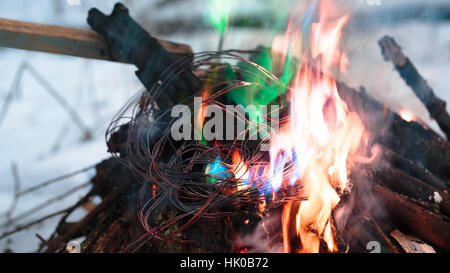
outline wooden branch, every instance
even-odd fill
[[[59,54],[112,61],[127,61],[125,60],[116,60],[110,56],[107,44],[102,37],[93,31],[58,26],[39,24],[0,18],[0,47],[6,47]],[[158,43],[164,48],[171,53],[184,55],[191,55],[193,50],[188,46],[158,39]]]
[[[170,123],[170,118],[167,114],[174,105],[188,102],[201,87],[201,80],[191,71],[193,56],[176,60],[171,52],[167,51],[158,41],[147,32],[130,16],[127,8],[122,3],[116,3],[112,12],[108,16],[96,8],[90,9],[87,20],[92,29],[104,37],[109,46],[109,52],[114,59],[135,64],[138,69],[136,74],[148,92],[141,97],[143,103],[140,107],[142,111],[152,108],[152,118],[159,121],[150,127],[148,133],[141,132],[141,136],[146,135],[150,146],[160,137]],[[114,148],[121,145],[108,140],[109,151],[118,151]],[[129,135],[128,127],[122,126],[119,131],[120,135]],[[155,101],[158,107],[153,107],[153,104],[147,104],[151,101]]]
[[[119,251],[127,245],[131,241],[130,237],[134,236],[131,230],[135,231],[136,236],[143,234],[142,228],[139,223],[135,223],[134,219],[137,218],[134,211],[130,216],[130,212],[128,209],[119,216],[120,217],[115,218],[110,215],[112,213],[104,213],[94,228],[89,233],[83,242],[82,245],[83,252],[94,253],[114,253]],[[134,229],[141,228],[138,232]]]
[[[383,56],[386,61],[391,60],[399,74],[412,89],[425,106],[430,114],[437,122],[442,130],[446,135],[448,140],[450,138],[450,116],[446,110],[446,102],[436,96],[431,88],[423,77],[419,73],[410,60],[402,53],[400,46],[398,46],[394,39],[388,36],[384,36],[379,42]]]

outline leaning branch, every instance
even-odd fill
[[[450,117],[446,109],[446,102],[436,96],[431,88],[423,77],[419,73],[410,60],[402,53],[400,46],[396,43],[394,39],[388,36],[384,36],[379,42],[383,56],[386,61],[391,60],[395,66],[400,75],[411,88],[427,109],[432,118],[436,120],[442,130],[446,134],[448,141],[450,138]]]

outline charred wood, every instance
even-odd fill
[[[151,102],[156,102],[157,106],[152,108],[152,118],[159,121],[148,129],[150,143],[159,139],[169,123],[170,116],[166,113],[174,106],[185,101],[196,93],[200,86],[200,81],[191,70],[192,56],[176,56],[165,48],[171,49],[169,43],[163,43],[164,47],[135,21],[129,15],[128,9],[122,3],[117,3],[110,15],[106,15],[94,8],[89,11],[88,21],[89,25],[107,40],[109,53],[113,59],[121,62],[132,63],[138,67],[136,74],[149,93],[143,99],[141,110],[145,110],[150,102],[147,98],[151,98]],[[113,152],[122,152],[129,132],[128,126],[121,126],[108,141],[109,150]],[[162,85],[161,77],[169,79],[161,92],[153,92],[155,88]]]
[[[128,9],[122,3],[117,3],[109,16],[105,15],[101,12],[94,8],[89,11],[88,24],[96,31],[105,38],[108,44],[109,52],[113,59],[121,62],[132,63],[138,67],[137,75],[145,87],[150,91],[155,83],[157,83],[163,73],[169,71],[174,79],[171,81],[173,88],[163,93],[171,100],[173,105],[182,101],[191,96],[197,90],[199,82],[190,69],[186,69],[179,73],[167,69],[174,66],[175,60],[174,56],[161,46],[159,42],[148,33],[135,21],[130,17]],[[172,105],[160,104],[166,108]],[[190,62],[188,57],[187,63]]]
[[[367,252],[390,253],[400,253],[399,249],[385,233],[375,220],[368,216],[358,215],[351,217],[347,225],[345,232],[348,233],[347,238],[351,238],[346,242],[349,247],[349,252],[355,252],[362,253]]]
[[[450,137],[450,117],[446,109],[446,102],[436,96],[432,89],[420,74],[410,60],[410,59],[405,56],[401,50],[400,46],[398,46],[394,39],[388,36],[384,36],[379,42],[383,56],[386,61],[391,60],[397,70],[408,86],[410,86],[413,91],[426,107],[432,118],[436,120],[442,130],[446,135],[448,140]]]
[[[446,141],[429,129],[425,128],[420,124],[414,121],[408,122],[402,119],[401,117],[367,94],[364,90],[358,91],[345,85],[344,83],[338,83],[338,90],[341,97],[347,104],[350,111],[356,111],[360,116],[368,131],[374,139],[373,142],[378,142],[388,147],[398,154],[417,163],[422,165],[440,179],[447,182],[450,178],[450,143]],[[448,181],[446,186],[448,189]]]
[[[383,158],[389,162],[392,166],[401,170],[409,175],[414,177],[440,190],[445,191],[448,189],[447,182],[437,177],[427,169],[423,165],[419,163],[406,158],[393,151],[387,147],[383,145],[378,144],[381,148]]]
[[[434,209],[450,216],[450,199],[447,193],[425,183],[411,176],[410,176],[398,169],[393,167],[375,169],[368,178],[386,187],[395,192],[409,197],[422,203],[429,208]]]
[[[377,199],[380,205],[384,205],[391,219],[399,228],[416,236],[445,251],[450,251],[450,223],[448,218],[440,214],[427,209],[417,203],[413,200],[403,195],[401,195],[379,184],[379,181],[373,180],[371,186],[372,192]]]
[[[52,238],[47,241],[44,252],[50,253],[59,251],[70,240],[77,237],[88,234],[92,229],[92,225],[95,225],[101,215],[107,215],[111,218],[115,218],[117,214],[111,213],[117,200],[126,197],[125,194],[133,183],[136,183],[133,177],[127,168],[117,163],[116,159],[109,159],[97,165],[97,173],[92,182],[94,185],[92,190],[86,196],[98,195],[102,197],[102,202],[91,211],[82,219],[75,223],[67,223],[65,220],[65,216],[60,222]],[[129,205],[127,202],[125,207]]]

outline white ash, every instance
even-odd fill
[[[435,190],[433,197],[435,203],[440,204],[442,200],[442,199],[441,195],[437,192]]]

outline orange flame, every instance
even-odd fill
[[[237,190],[239,191],[248,187],[246,183],[242,183],[249,178],[249,174],[247,166],[246,166],[244,161],[242,160],[239,151],[240,150],[234,149],[231,154],[232,164],[232,170],[234,174],[235,178],[239,180],[239,182],[237,186]]]
[[[325,242],[328,251],[333,252],[338,250],[333,233],[332,212],[340,201],[340,196],[348,186],[348,172],[352,165],[358,158],[358,151],[364,140],[365,127],[357,114],[349,111],[346,104],[339,96],[335,79],[328,75],[335,66],[345,72],[345,67],[348,63],[348,59],[339,49],[339,44],[342,34],[342,30],[348,20],[348,14],[336,19],[329,18],[330,8],[327,1],[321,1],[318,22],[311,23],[308,40],[295,30],[292,18],[284,37],[278,36],[274,41],[273,49],[274,57],[301,56],[300,67],[287,96],[290,100],[291,109],[289,121],[281,125],[279,132],[270,137],[270,162],[262,172],[269,177],[274,201],[276,191],[287,184],[300,186],[299,201],[290,200],[284,205],[281,215],[281,223],[284,252],[319,252],[321,240]],[[233,150],[232,155],[232,171],[237,179],[248,180],[253,169],[244,163],[238,150]],[[298,247],[290,246],[294,235],[301,242]],[[238,190],[244,189],[246,185],[237,185]],[[286,169],[289,164],[290,171],[286,173]],[[301,49],[302,54],[295,53]]]
[[[204,104],[206,103],[202,103],[199,110],[196,119],[197,117],[197,122],[198,126],[197,130],[202,131],[203,126],[205,118],[205,109],[207,105]],[[209,94],[208,84],[206,81],[204,88],[202,92],[202,102],[203,102],[208,98]]]
[[[331,213],[340,201],[339,194],[348,187],[348,172],[350,157],[358,151],[364,132],[364,126],[356,113],[348,111],[347,106],[339,96],[335,80],[331,77],[321,74],[329,72],[333,66],[337,66],[344,70],[348,60],[338,49],[338,44],[342,34],[342,30],[348,19],[348,14],[336,20],[328,20],[327,13],[321,6],[319,22],[311,24],[309,52],[304,48],[302,63],[292,86],[290,96],[291,107],[290,120],[280,128],[279,134],[272,135],[270,153],[270,170],[272,187],[276,190],[288,179],[290,184],[300,184],[302,188],[302,196],[308,199],[304,201],[299,201],[298,206],[294,206],[292,201],[286,203],[282,213],[283,244],[285,252],[291,252],[289,243],[292,236],[298,236],[301,244],[297,250],[301,252],[319,252],[320,240],[324,240],[330,252],[337,251],[337,247],[332,231]],[[296,172],[293,176],[286,178],[283,172],[285,164],[294,161]],[[298,207],[294,222],[298,234],[290,234],[291,210]]]

